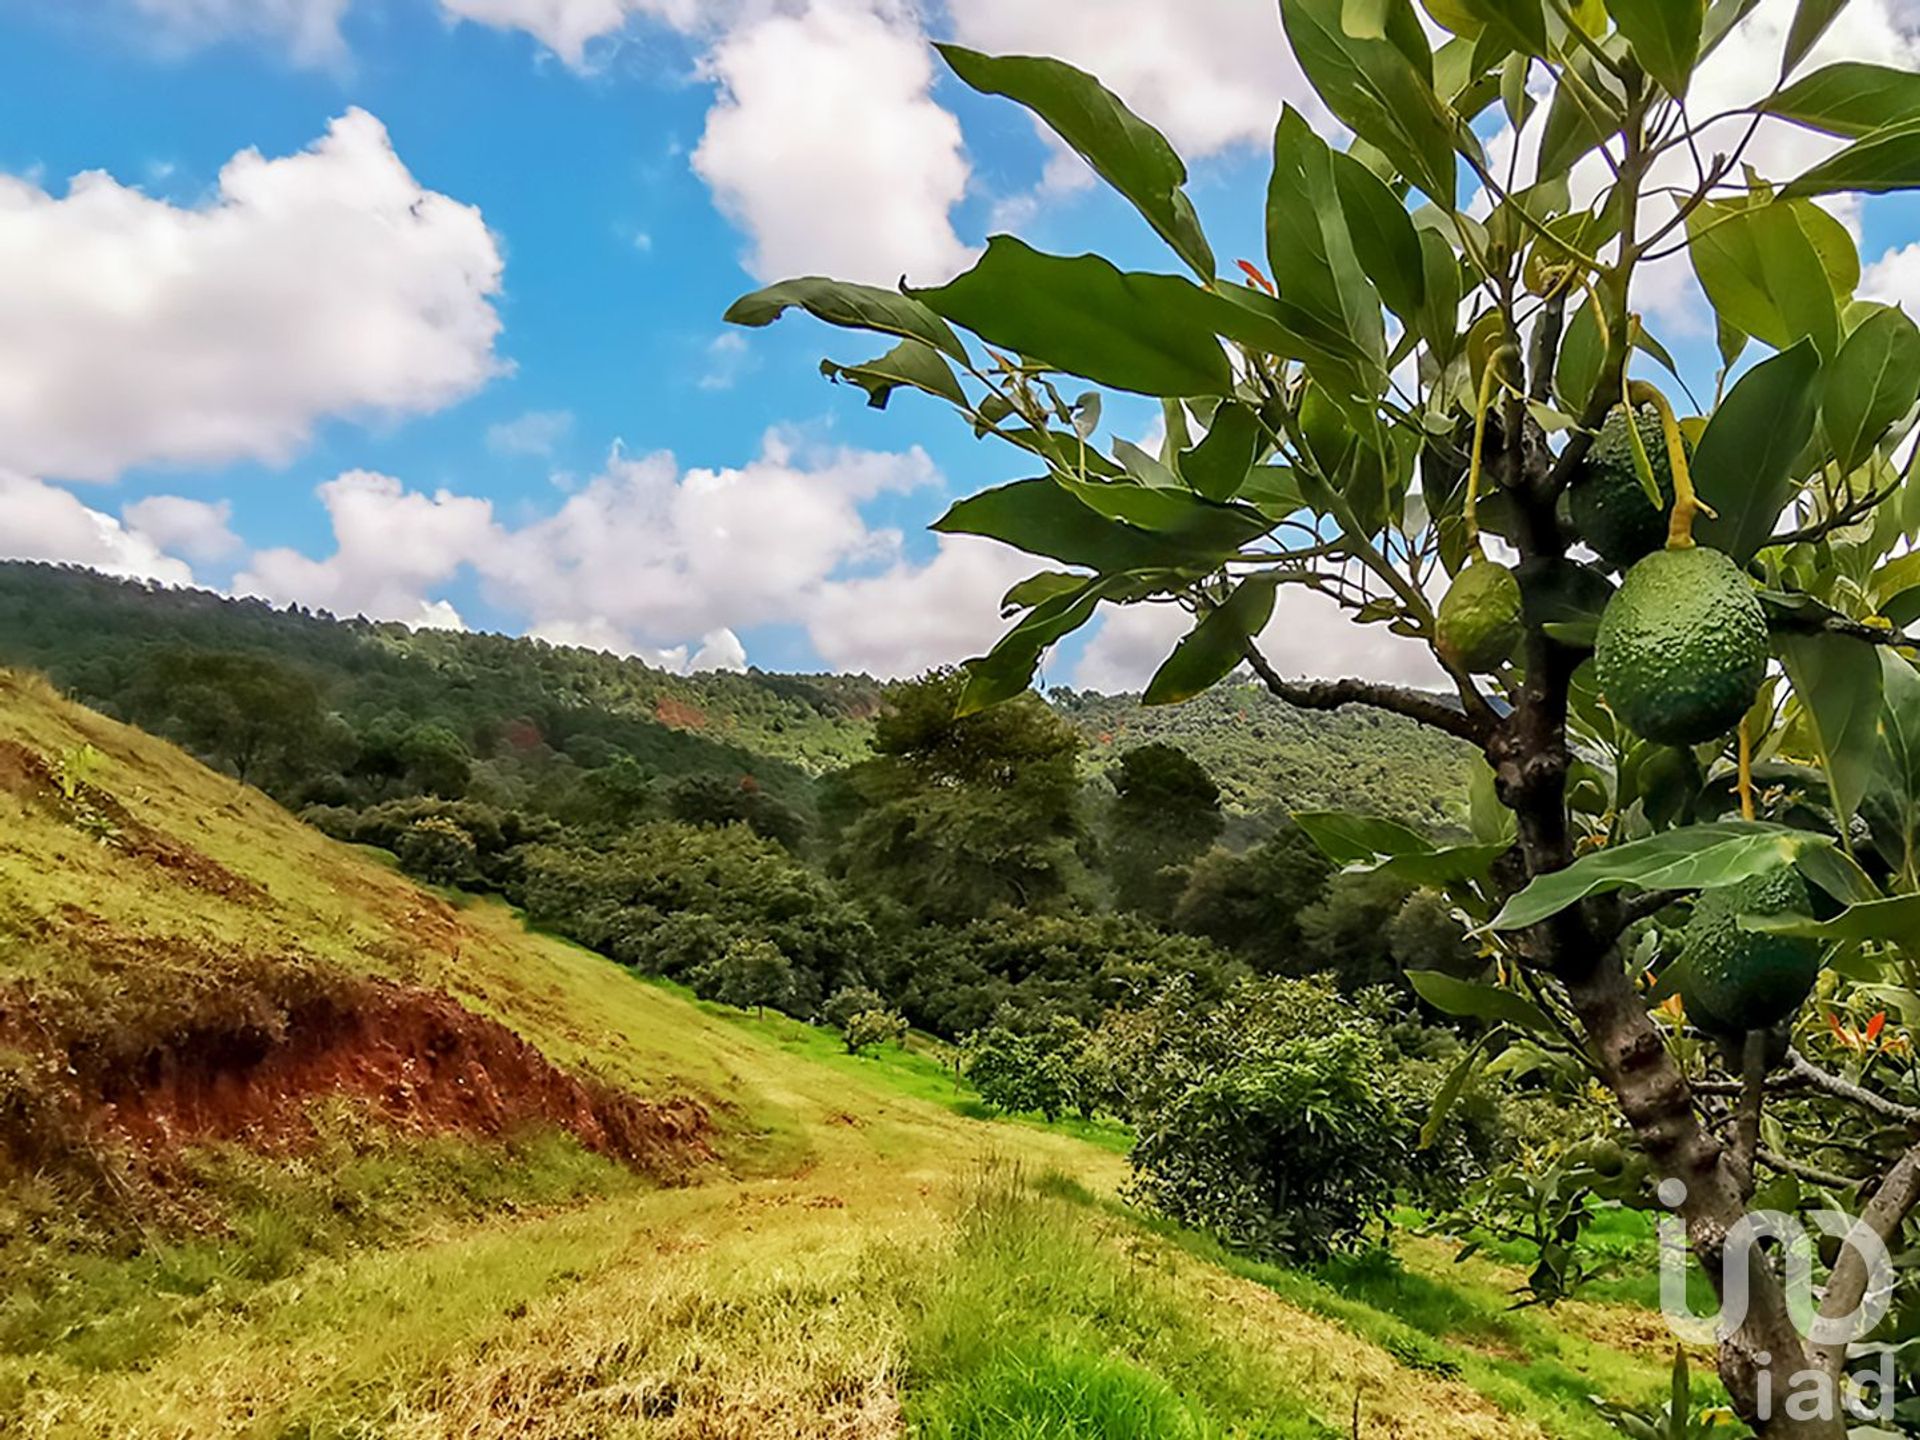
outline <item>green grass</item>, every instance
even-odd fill
[[[1322,1440],[1337,1433],[1312,1415],[1312,1404],[1288,1384],[1274,1359],[1222,1343],[1200,1318],[1106,1246],[1073,1209],[1048,1194],[1027,1189],[1016,1172],[987,1170],[976,1181],[961,1223],[949,1277],[916,1326],[907,1413],[926,1440],[1120,1440],[1148,1436],[1182,1440],[1231,1434],[1254,1440]]]
[[[1389,1249],[1375,1248],[1309,1268],[1294,1268],[1262,1262],[1230,1249],[1212,1237],[1096,1196],[1068,1182],[1052,1181],[1053,1192],[1105,1214],[1121,1214],[1200,1259],[1260,1285],[1299,1308],[1331,1319],[1378,1345],[1411,1369],[1460,1378],[1513,1415],[1531,1420],[1550,1434],[1572,1440],[1617,1440],[1617,1432],[1598,1415],[1589,1398],[1593,1393],[1636,1403],[1657,1402],[1666,1392],[1666,1362],[1626,1355],[1554,1325],[1550,1311],[1516,1309],[1510,1294],[1460,1275],[1444,1283],[1407,1268]]]
[[[800,1021],[774,1011],[757,1013],[697,999],[689,989],[666,980],[652,978],[647,982],[686,999],[702,1011],[778,1048],[783,1053],[879,1085],[896,1094],[931,1103],[967,1119],[988,1120],[1067,1135],[1122,1156],[1130,1151],[1134,1137],[1129,1127],[1105,1117],[1090,1119],[1068,1115],[1051,1122],[1034,1115],[1005,1115],[984,1104],[953,1068],[954,1049],[936,1038],[915,1032],[905,1045],[881,1045],[850,1055],[837,1030]]]

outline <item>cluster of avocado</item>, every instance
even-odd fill
[[[1625,578],[1601,614],[1594,654],[1600,687],[1617,718],[1632,731],[1675,752],[1724,737],[1752,707],[1764,680],[1771,652],[1767,620],[1750,581],[1728,555],[1685,543],[1669,548],[1669,516],[1642,485],[1628,426],[1636,426],[1658,488],[1669,503],[1677,492],[1663,422],[1655,408],[1615,408],[1600,432],[1567,496],[1580,537]],[[1810,994],[1820,967],[1821,947],[1808,939],[1744,928],[1741,917],[1811,914],[1809,891],[1797,872],[1785,865],[1699,896],[1685,932],[1679,988],[1691,1019],[1709,1033],[1730,1037],[1768,1029],[1791,1015]],[[1435,646],[1444,660],[1465,673],[1488,673],[1508,661],[1523,631],[1521,589],[1513,571],[1476,553],[1454,579],[1436,614]]]
[[[1766,618],[1750,581],[1727,554],[1699,546],[1667,547],[1669,518],[1642,485],[1627,427],[1635,424],[1663,499],[1672,500],[1675,488],[1663,423],[1650,406],[1630,418],[1624,406],[1610,415],[1567,496],[1580,537],[1625,577],[1600,619],[1594,659],[1601,690],[1618,719],[1640,737],[1671,747],[1687,747],[1721,739],[1740,722],[1759,694],[1771,653]],[[1732,1037],[1774,1026],[1797,1010],[1811,991],[1820,968],[1821,949],[1815,941],[1742,927],[1742,917],[1811,914],[1808,886],[1791,866],[1781,865],[1738,883],[1701,893],[1683,936],[1679,989],[1691,1020],[1707,1032]]]

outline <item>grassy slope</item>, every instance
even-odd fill
[[[558,1060],[651,1094],[699,1093],[724,1105],[724,1163],[687,1188],[652,1188],[559,1144],[483,1159],[453,1143],[403,1147],[346,1133],[314,1157],[270,1163],[221,1151],[201,1158],[205,1175],[243,1180],[261,1202],[209,1238],[159,1237],[134,1259],[63,1260],[64,1291],[12,1298],[11,1353],[0,1353],[0,1432],[42,1436],[883,1436],[910,1422],[927,1436],[1344,1435],[1357,1396],[1367,1436],[1601,1436],[1578,1387],[1650,1399],[1664,1375],[1658,1338],[1619,1351],[1535,1317],[1504,1328],[1495,1285],[1301,1275],[1230,1262],[1191,1237],[1157,1233],[1112,1206],[1124,1165],[1109,1146],[1030,1126],[973,1119],[926,1057],[848,1058],[806,1027],[734,1018],[520,926],[498,905],[449,906],[151,739],[59,701],[42,684],[0,674],[0,735],[56,757],[88,742],[108,757],[96,780],[135,815],[266,890],[240,901],[213,895],[0,795],[0,979],[55,981],[85,967],[122,966],[129,984],[180,940],[282,952],[439,987],[508,1022]],[[297,1229],[303,1194],[342,1194],[385,1224],[381,1228]],[[1550,1385],[1531,1379],[1528,1348],[1551,1352]]]

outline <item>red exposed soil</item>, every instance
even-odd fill
[[[663,725],[682,730],[698,730],[708,728],[709,718],[705,711],[696,706],[668,697],[662,697],[655,703],[656,718]]]
[[[154,1153],[196,1140],[239,1140],[268,1149],[296,1147],[312,1135],[306,1106],[317,1097],[362,1098],[389,1123],[416,1132],[505,1137],[530,1126],[551,1125],[569,1130],[589,1149],[669,1179],[713,1157],[706,1109],[687,1099],[659,1105],[568,1074],[503,1025],[467,1010],[445,994],[371,981],[299,1002],[278,1027],[185,1028],[132,1063],[117,1066],[97,1082],[100,1123]]]

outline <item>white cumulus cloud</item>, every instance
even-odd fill
[[[1159,129],[1191,160],[1239,144],[1269,145],[1284,101],[1317,115],[1323,112],[1287,45],[1276,5],[1255,0],[988,0],[954,0],[950,7],[953,36],[963,45],[991,53],[1053,56],[1089,71]]]
[[[490,501],[443,491],[431,496],[407,490],[398,478],[365,471],[351,471],[318,487],[330,519],[336,548],[332,556],[317,561],[289,547],[258,551],[234,582],[236,591],[283,603],[298,603],[345,615],[458,628],[459,617],[449,604],[433,601],[429,591],[452,580],[466,565],[493,552],[500,540]]]
[[[942,281],[969,263],[971,253],[954,231],[948,212],[964,197],[970,174],[959,122],[932,99],[933,61],[919,27],[854,0],[812,0],[800,13],[772,13],[742,21],[718,40],[703,66],[720,91],[692,162],[722,209],[751,239],[744,266],[763,280],[815,272],[891,286],[904,273],[924,284]]]
[[[501,325],[491,302],[502,280],[501,253],[477,210],[422,187],[395,153],[383,124],[357,108],[333,122],[326,135],[300,154],[273,159],[245,150],[226,164],[212,199],[192,209],[164,203],[97,171],[80,175],[60,197],[25,179],[0,175],[0,465],[55,478],[107,480],[134,466],[159,462],[213,464],[245,458],[281,463],[297,452],[322,417],[391,415],[436,410],[476,389],[502,367],[492,348]]]
[[[155,495],[123,507],[122,518],[132,530],[152,541],[158,548],[199,561],[214,561],[235,553],[244,544],[230,526],[232,507],[229,501],[208,502],[177,496]]]
[[[119,519],[86,506],[69,491],[39,479],[0,469],[0,559],[44,561],[84,565],[111,575],[155,580],[187,586],[195,580],[188,563],[165,553],[154,537],[125,525]]]

